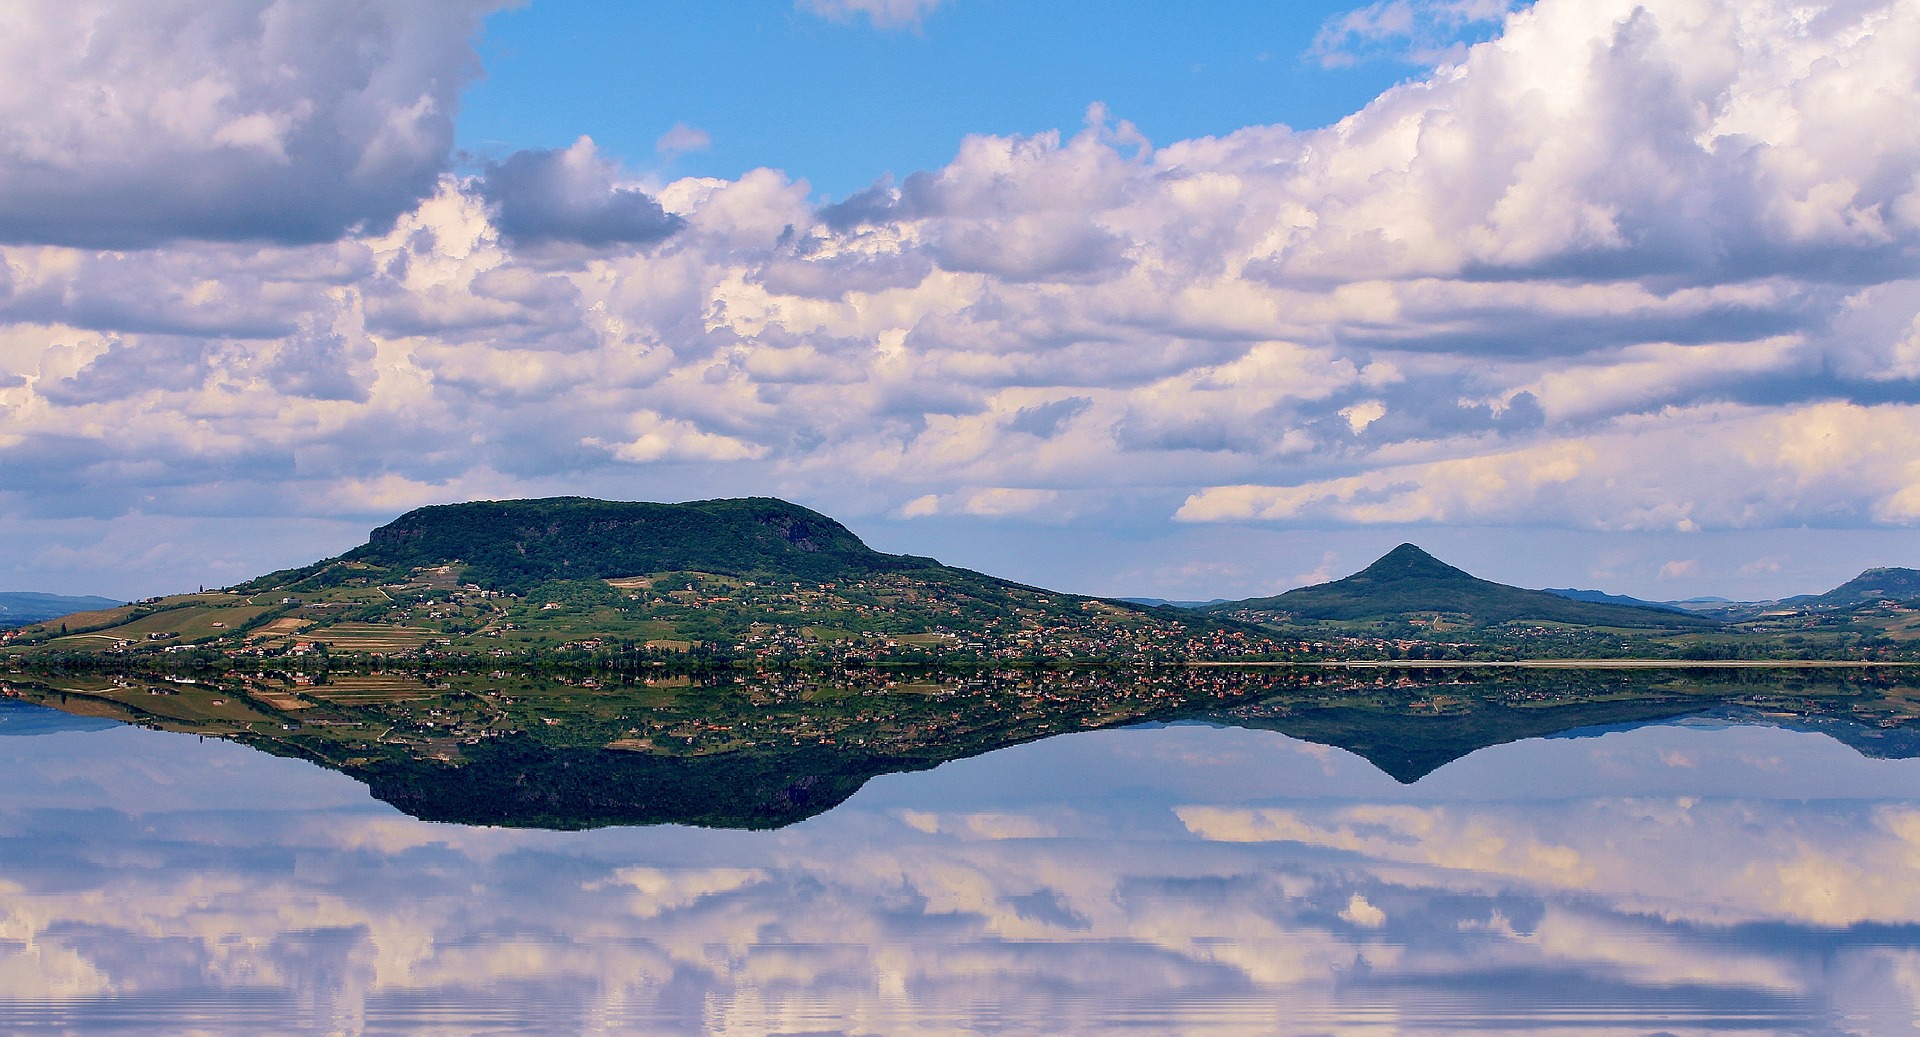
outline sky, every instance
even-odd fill
[[[808,182],[817,201],[841,199],[888,176],[944,167],[968,134],[1027,135],[1081,127],[1089,104],[1101,103],[1153,141],[1176,141],[1280,121],[1299,129],[1330,125],[1424,68],[1399,58],[1415,49],[1406,39],[1389,48],[1356,39],[1314,50],[1322,29],[1351,10],[1346,0],[1256,3],[1203,0],[1180,4],[1121,0],[1097,5],[1003,0],[949,0],[936,4],[857,5],[796,5],[793,0],[613,5],[560,0],[500,11],[489,17],[479,48],[486,74],[463,94],[456,130],[469,169],[524,148],[565,148],[584,134],[629,172],[662,180],[685,176],[735,177],[768,166]],[[1505,5],[1488,5],[1478,17],[1446,26],[1446,45],[1494,36]]]
[[[136,597],[221,584],[342,551],[410,507],[470,499],[574,494],[647,501],[778,495],[835,516],[872,543],[1063,590],[1187,599],[1257,595],[1344,575],[1405,540],[1493,580],[1672,597],[1762,598],[1827,589],[1868,566],[1920,564],[1920,8],[1903,0],[1383,0],[1377,3],[1012,4],[1003,0],[752,0],[735,5],[253,0],[22,0],[0,17],[0,588]]]

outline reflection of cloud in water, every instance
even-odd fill
[[[1048,838],[1059,834],[1052,825],[1037,818],[1013,814],[981,813],[941,815],[917,811],[902,811],[901,818],[906,825],[925,834],[944,834],[961,838],[994,839]]]
[[[1228,842],[1283,842],[1347,852],[1364,860],[1431,866],[1455,876],[1501,875],[1545,889],[1606,894],[1618,903],[1667,918],[1718,924],[1780,920],[1826,927],[1859,924],[1920,925],[1920,811],[1905,806],[1834,802],[1812,807],[1772,802],[1681,799],[1574,800],[1543,811],[1538,804],[1478,804],[1450,807],[1317,805],[1295,808],[1182,807],[1176,811],[1189,830],[1203,839]]]
[[[1780,731],[1662,728],[1488,749],[1403,790],[1344,753],[1302,752],[1278,735],[1199,727],[1078,735],[877,783],[838,811],[774,834],[657,828],[562,834],[414,823],[372,803],[337,776],[219,744],[129,730],[8,740],[0,765],[8,806],[0,825],[0,1029],[106,1030],[132,1017],[209,1030],[815,1033],[1393,1033],[1523,1026],[1531,1032],[1687,1032],[1711,1028],[1872,1032],[1910,1028],[1920,983],[1920,761],[1866,761],[1817,736]]]

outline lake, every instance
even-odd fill
[[[24,1033],[270,1033],[1179,1034],[1557,1032],[1584,1033],[1910,1033],[1920,1018],[1920,759],[1871,759],[1824,734],[1721,716],[1598,729],[1483,748],[1404,785],[1354,754],[1267,731],[1193,723],[1074,733],[870,781],[833,810],[773,831],[713,830],[670,825],[564,832],[428,823],[400,814],[346,775],[219,740],[150,730],[0,702],[0,1031]]]

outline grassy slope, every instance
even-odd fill
[[[1920,598],[1920,570],[1905,568],[1877,568],[1868,570],[1827,593],[1793,602],[1799,608],[1842,608],[1872,604],[1883,600],[1898,601],[1912,601]]]

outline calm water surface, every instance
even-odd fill
[[[409,820],[342,775],[222,742],[91,722],[9,703],[1,713],[0,788],[0,1031],[15,1033],[556,1033],[919,1034],[1911,1033],[1920,1019],[1920,760],[1871,760],[1822,735],[1698,720],[1485,749],[1404,787],[1354,756],[1275,734],[1197,725],[1067,735],[918,773],[879,778],[834,812],[774,833],[662,827],[567,833],[458,827]]]

